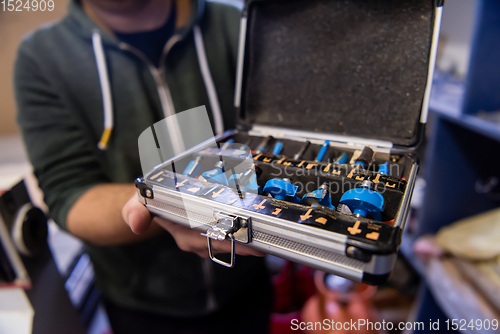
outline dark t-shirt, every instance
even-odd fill
[[[172,6],[170,15],[164,25],[156,30],[134,33],[121,33],[115,32],[118,39],[134,47],[140,51],[158,68],[160,61],[164,46],[170,38],[175,33],[176,10],[175,6]]]

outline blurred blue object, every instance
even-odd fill
[[[489,112],[500,110],[500,1],[496,0],[479,0],[477,3],[476,18],[468,72],[464,100],[462,110],[464,114],[475,115],[480,111]]]
[[[322,146],[315,160],[319,162],[321,162],[323,159],[328,149],[330,144],[329,140],[326,140]]]
[[[281,153],[283,146],[283,142],[279,141],[278,140],[275,144],[275,145],[272,152],[273,155],[277,155]]]

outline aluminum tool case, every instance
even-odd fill
[[[394,264],[408,216],[410,203],[418,167],[417,160],[412,152],[423,136],[426,121],[443,4],[434,0],[385,0],[379,1],[357,0],[252,0],[246,2],[241,20],[235,100],[239,127],[215,138],[217,147],[207,141],[158,165],[136,183],[141,200],[153,214],[196,229],[206,234],[209,245],[213,239],[242,243],[252,248],[357,281],[379,285],[388,278]],[[348,214],[320,206],[311,207],[249,192],[243,194],[228,186],[181,174],[195,157],[200,157],[202,171],[212,168],[220,159],[229,165],[236,165],[241,161],[235,158],[235,152],[259,165],[263,173],[256,179],[262,188],[277,172],[293,171],[293,182],[318,185],[328,181],[332,205],[337,206],[346,190],[360,187],[368,179],[384,197],[384,210],[379,219]],[[254,149],[268,135],[284,144],[282,154],[250,152],[232,145],[222,148],[228,138]],[[325,140],[329,140],[331,157],[344,153],[354,157],[346,165],[337,165],[328,158],[328,162],[313,161]],[[354,168],[352,164],[363,147],[370,147],[374,153],[370,166],[374,166],[374,170]],[[387,162],[398,167],[396,175],[378,173],[375,167]],[[291,157],[309,140],[312,144],[299,161]],[[220,260],[221,255],[211,256],[214,261],[230,266],[235,264],[234,248],[228,261]],[[296,192],[300,198],[312,190],[304,188]]]

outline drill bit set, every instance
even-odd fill
[[[301,144],[300,149],[289,158],[283,154],[284,142],[269,136],[261,139],[253,151],[245,145],[234,143],[234,138],[228,139],[216,148],[208,148],[198,152],[195,158],[184,168],[183,175],[226,186],[236,190],[240,197],[244,198],[246,191],[284,201],[323,209],[328,208],[344,214],[349,214],[391,224],[394,220],[395,213],[406,187],[404,169],[411,167],[404,164],[405,160],[391,155],[391,162],[379,159],[371,148],[367,147],[349,152],[335,150],[330,147],[330,143],[327,139],[319,148],[308,140]],[[251,156],[253,163],[241,172],[234,173],[225,161],[226,160],[234,165],[239,163],[241,158]],[[384,210],[386,200],[382,194],[386,193],[392,202],[388,206],[388,210]],[[208,170],[200,171],[203,156],[207,162]],[[309,160],[302,160],[305,153],[316,158]],[[326,156],[330,149],[339,153]],[[277,174],[284,177],[273,177]],[[297,147],[297,142],[291,145]],[[389,156],[382,153],[383,157]]]
[[[394,264],[408,216],[410,202],[418,168],[417,158],[411,153],[422,137],[426,118],[437,39],[428,37],[438,35],[442,5],[433,0],[392,2],[365,3],[309,0],[269,1],[247,0],[243,14],[235,96],[238,124],[237,130],[230,130],[169,159],[162,159],[136,183],[140,199],[152,214],[198,230],[206,237],[210,256],[215,262],[231,267],[238,261],[233,247],[237,243],[350,279],[371,284],[380,284],[387,280]],[[211,239],[230,241],[233,246],[229,261],[223,261],[211,251]],[[381,49],[365,42],[375,36],[389,42]],[[161,149],[154,132],[151,147],[146,155]],[[393,29],[379,29],[381,25],[394,24]]]
[[[416,171],[414,161],[397,155],[376,152],[368,146],[349,149],[334,147],[328,139],[322,143],[315,139],[300,141],[270,136],[254,137],[242,132],[227,132],[222,140],[164,165],[137,182],[140,193],[151,211],[176,222],[181,211],[190,225],[198,228],[207,235],[225,239],[229,237],[234,243],[243,240],[250,246],[261,244],[267,252],[290,258],[279,251],[272,251],[266,240],[279,240],[279,230],[268,227],[257,229],[257,216],[262,216],[262,224],[278,219],[285,230],[304,229],[315,234],[335,233],[353,244],[345,243],[342,253],[354,263],[371,263],[384,259],[386,255],[371,254],[370,249],[380,249],[385,253],[394,251],[395,240],[400,237],[400,228],[394,225],[396,220],[402,221],[401,208],[408,199],[408,178],[413,178]],[[364,282],[377,283],[380,278],[365,273]],[[299,254],[293,260],[313,265],[304,254]],[[307,246],[299,243],[311,252],[321,252],[316,244]],[[207,201],[206,218],[199,218],[203,210],[202,199]],[[220,230],[233,232],[220,235]],[[206,219],[213,225],[200,223]],[[242,229],[241,220],[245,221],[246,227]],[[368,250],[358,245],[367,244]],[[235,265],[234,259],[227,265]],[[320,267],[326,270],[323,263]]]

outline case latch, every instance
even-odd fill
[[[235,261],[235,241],[242,243],[249,243],[251,240],[251,233],[250,218],[247,218],[219,212],[215,214],[216,224],[208,228],[205,234],[201,234],[207,237],[209,255],[212,261],[227,267],[234,267]],[[228,239],[231,241],[231,248],[230,261],[229,263],[216,258],[213,254],[212,245],[212,239],[220,241]]]

